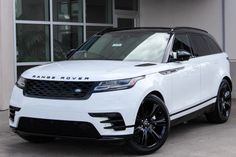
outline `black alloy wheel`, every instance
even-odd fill
[[[211,112],[206,114],[207,119],[209,122],[218,123],[222,123],[226,122],[229,118],[231,110],[231,93],[232,89],[227,80],[223,80],[220,86],[218,93],[214,111]]]
[[[153,152],[159,149],[165,142],[168,136],[169,128],[170,124],[169,119],[169,114],[162,100],[156,96],[151,94],[146,97],[141,105],[137,115],[136,120],[133,137],[129,142],[130,147],[135,153],[140,154],[148,154]]]

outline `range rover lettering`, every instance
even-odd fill
[[[194,28],[184,27],[174,28],[133,28],[119,29],[111,28],[102,31],[93,36],[78,48],[68,53],[68,60],[35,67],[24,72],[17,81],[12,93],[10,104],[10,127],[21,137],[30,142],[45,142],[53,140],[58,137],[68,137],[104,140],[124,140],[128,148],[139,154],[148,154],[157,150],[165,143],[171,126],[191,119],[203,113],[209,122],[216,123],[223,123],[227,121],[230,115],[231,107],[231,98],[232,84],[230,74],[229,62],[227,54],[221,50],[213,37],[206,31]]]

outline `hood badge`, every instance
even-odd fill
[[[67,81],[71,80],[75,81],[76,80],[89,80],[89,77],[73,77],[63,76],[59,77],[53,76],[47,76],[33,75],[32,78],[40,79],[55,80],[67,80]]]

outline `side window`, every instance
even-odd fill
[[[183,50],[188,52],[190,53],[192,52],[192,48],[191,48],[188,36],[185,34],[177,34],[176,33],[175,38],[172,50],[175,52]]]
[[[190,38],[192,46],[193,46],[194,54],[196,56],[204,56],[212,54],[210,52],[210,51],[209,47],[202,35],[198,34],[190,34]]]
[[[208,45],[209,49],[210,49],[210,53],[213,54],[221,53],[222,51],[218,45],[213,39],[209,37],[204,35],[203,37]]]

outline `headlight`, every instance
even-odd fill
[[[121,90],[131,88],[136,84],[136,82],[144,78],[146,76],[141,76],[139,77],[127,79],[115,80],[110,81],[106,81],[100,82],[98,86],[95,87],[94,91],[97,92],[112,91],[117,90]]]
[[[16,83],[17,87],[18,87],[22,89],[25,87],[26,79],[22,77],[20,77]]]

